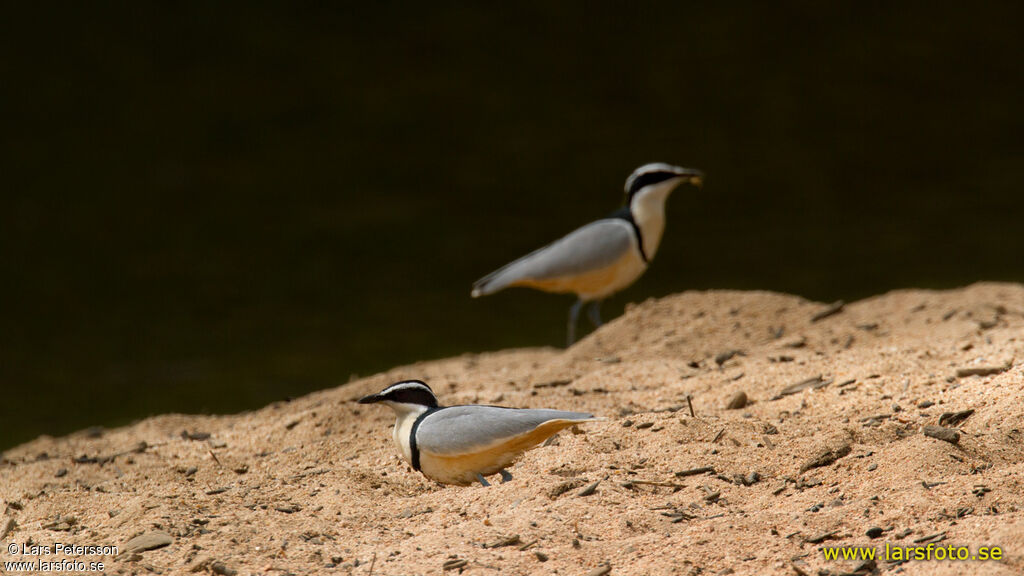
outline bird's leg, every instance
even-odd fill
[[[502,479],[502,483],[505,483],[511,481],[513,477],[512,476],[507,470],[503,469],[500,472]]]
[[[588,310],[588,315],[591,321],[595,328],[597,328],[603,325],[603,322],[601,318],[600,313],[601,300],[595,300],[589,305]]]
[[[477,473],[476,476],[477,480],[481,483],[481,485],[485,487],[489,487],[490,483],[479,473]]]
[[[568,326],[568,342],[567,347],[571,346],[575,341],[576,326],[580,310],[583,305],[582,299],[578,299],[570,308]]]

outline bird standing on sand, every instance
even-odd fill
[[[485,476],[500,473],[504,482],[512,479],[506,469],[518,456],[565,428],[595,419],[591,414],[545,409],[519,409],[480,405],[441,407],[429,386],[418,380],[406,380],[390,385],[379,393],[366,396],[358,400],[360,404],[383,403],[392,408],[396,414],[393,438],[401,454],[415,469],[431,479],[446,484],[469,485],[475,480],[488,487]]]
[[[603,299],[629,286],[643,274],[658,249],[665,225],[665,202],[671,191],[684,182],[699,186],[703,185],[703,173],[699,170],[674,166],[663,163],[651,163],[640,167],[629,176],[625,183],[626,205],[608,217],[586,224],[560,239],[505,266],[477,281],[473,286],[471,294],[474,298],[495,293],[508,287],[523,286],[556,293],[575,293],[578,298],[570,309],[568,325],[568,344],[573,345],[578,316],[583,304],[589,303],[588,315],[596,328],[601,325],[600,304]]]

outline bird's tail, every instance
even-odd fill
[[[471,292],[471,297],[476,298],[494,293],[496,290],[489,288],[489,276],[479,280],[473,284]]]
[[[493,272],[475,282],[472,287],[471,297],[475,298],[492,294],[507,288],[516,279],[511,272],[512,263]]]
[[[525,281],[535,276],[536,271],[535,266],[531,266],[531,262],[535,262],[537,256],[550,248],[550,245],[536,250],[516,260],[511,262],[476,281],[473,285],[471,293],[472,298],[493,294],[511,286],[520,285]]]

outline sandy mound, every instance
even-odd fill
[[[121,556],[80,556],[79,560],[107,562],[107,573],[228,573],[481,574],[594,573],[629,574],[816,574],[821,573],[1020,574],[1024,569],[1024,286],[981,284],[949,292],[901,291],[839,307],[779,294],[752,292],[693,292],[645,302],[567,351],[540,349],[474,355],[417,364],[250,413],[221,417],[162,416],[112,431],[93,430],[58,439],[45,437],[8,451],[0,464],[0,543],[117,545]],[[391,411],[351,400],[406,376],[429,381],[444,403],[493,403],[590,411],[609,418],[529,453],[512,470],[514,482],[489,488],[439,486],[414,473],[398,457],[390,440]],[[821,549],[836,546],[907,546],[931,543],[941,546],[1002,546],[1001,561],[959,563],[940,561],[827,561]],[[129,552],[129,540],[143,533],[169,534],[171,545],[142,552]],[[959,438],[956,444],[922,434],[940,421]],[[737,410],[725,407],[741,391],[751,404]],[[3,552],[1,560],[35,559]]]

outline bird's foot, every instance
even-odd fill
[[[510,482],[513,478],[511,474],[506,470],[502,469],[500,472],[502,479],[502,483]]]
[[[490,483],[479,473],[477,473],[476,476],[477,480],[481,483],[481,485],[485,487],[489,487]]]
[[[570,308],[568,324],[568,328],[567,347],[571,347],[576,341],[576,327],[579,313],[584,303],[582,300],[578,299]]]
[[[603,322],[601,318],[600,311],[601,301],[598,300],[591,303],[588,308],[588,316],[595,328],[597,328],[603,325]]]

